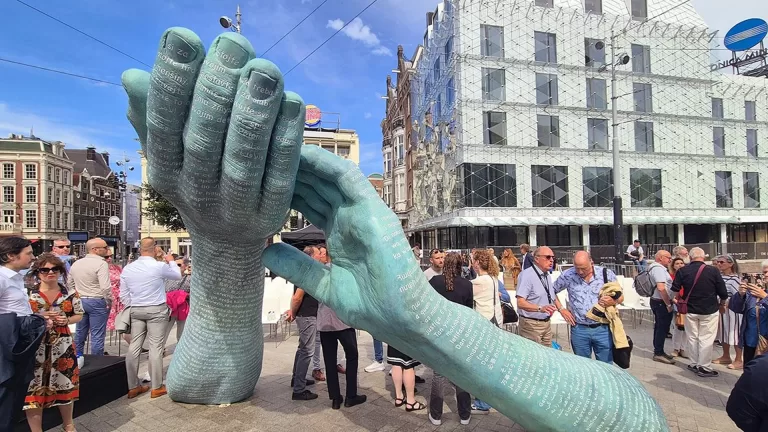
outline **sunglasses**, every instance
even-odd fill
[[[62,271],[59,267],[55,267],[51,268],[44,267],[38,269],[38,272],[42,274],[54,273],[58,273]]]
[[[540,257],[544,258],[548,260],[552,260],[556,257],[553,255],[537,255],[534,257]]]
[[[68,245],[64,245],[66,246],[54,246],[55,248],[59,248],[61,249],[66,248],[68,249],[72,246]]]

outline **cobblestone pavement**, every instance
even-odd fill
[[[318,383],[310,388],[321,396],[314,401],[292,401],[289,385],[297,340],[295,335],[276,344],[275,339],[266,340],[263,371],[253,397],[246,401],[228,406],[200,406],[174,403],[166,396],[152,400],[148,393],[132,400],[122,398],[76,419],[77,430],[94,432],[111,431],[286,431],[445,431],[460,430],[483,431],[523,431],[521,427],[495,411],[488,415],[474,415],[469,426],[459,425],[453,391],[447,390],[442,426],[432,426],[427,417],[427,410],[409,413],[393,406],[393,386],[386,372],[366,373],[362,370],[373,358],[372,338],[362,331],[358,337],[360,357],[360,393],[368,395],[368,401],[361,405],[336,411],[331,409],[325,383]],[[686,370],[687,360],[678,361],[676,365],[667,365],[651,361],[652,323],[646,322],[634,329],[627,321],[628,333],[635,343],[632,365],[629,371],[641,381],[662,406],[672,431],[739,431],[725,413],[727,398],[740,373],[716,365],[721,375],[716,378],[699,378]],[[416,372],[428,380],[426,384],[417,384],[417,400],[425,403],[429,393],[431,372],[425,367]],[[560,326],[558,340],[565,350],[570,350],[565,326]],[[719,357],[721,350],[716,347],[714,355]],[[147,367],[143,358],[142,371]],[[168,365],[171,355],[164,360]]]

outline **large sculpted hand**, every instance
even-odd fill
[[[264,263],[274,272],[286,278],[332,308],[344,322],[396,347],[427,365],[531,431],[600,431],[645,432],[668,431],[667,423],[659,406],[635,378],[615,366],[545,347],[497,328],[473,310],[447,301],[429,285],[413,257],[397,217],[388,209],[355,165],[314,146],[305,146],[302,151],[292,206],[325,231],[332,267],[325,267],[285,243],[272,245],[264,252]]]
[[[212,404],[236,402],[251,396],[261,371],[263,343],[261,316],[264,275],[261,259],[266,239],[282,227],[291,200],[302,142],[305,105],[298,95],[283,91],[283,78],[276,66],[266,60],[256,59],[250,43],[239,34],[225,33],[214,41],[207,55],[199,38],[186,28],[171,28],[163,35],[152,73],[129,69],[123,75],[123,83],[129,97],[128,117],[138,134],[147,159],[149,183],[178,209],[194,241],[196,266],[191,288],[191,313],[169,369],[167,379],[168,394],[175,401]]]

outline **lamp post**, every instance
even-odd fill
[[[129,166],[130,160],[124,154],[123,159],[116,161],[116,166],[123,168],[118,174],[118,188],[121,195],[122,216],[121,219],[122,224],[121,241],[122,245],[121,249],[122,261],[124,267],[127,263],[128,253],[129,249],[127,235],[127,175],[128,177],[127,171],[134,171],[134,166]]]
[[[234,24],[229,17],[225,16],[220,17],[219,21],[221,26],[226,29],[229,29],[234,32],[241,33],[241,16],[240,7],[238,3],[237,7],[235,17],[236,15],[236,21]]]

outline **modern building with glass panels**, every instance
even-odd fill
[[[711,47],[723,36],[712,33],[690,3],[668,0],[503,0],[497,2],[443,1],[428,15],[423,50],[411,87],[413,123],[409,164],[413,165],[413,200],[407,230],[412,242],[424,247],[465,248],[526,244],[566,247],[613,245],[613,214],[612,103],[616,104],[617,139],[620,151],[619,190],[623,203],[626,243],[637,237],[645,244],[682,244],[747,241],[768,242],[768,192],[759,186],[768,179],[768,86],[765,79],[735,76],[711,70]]]

